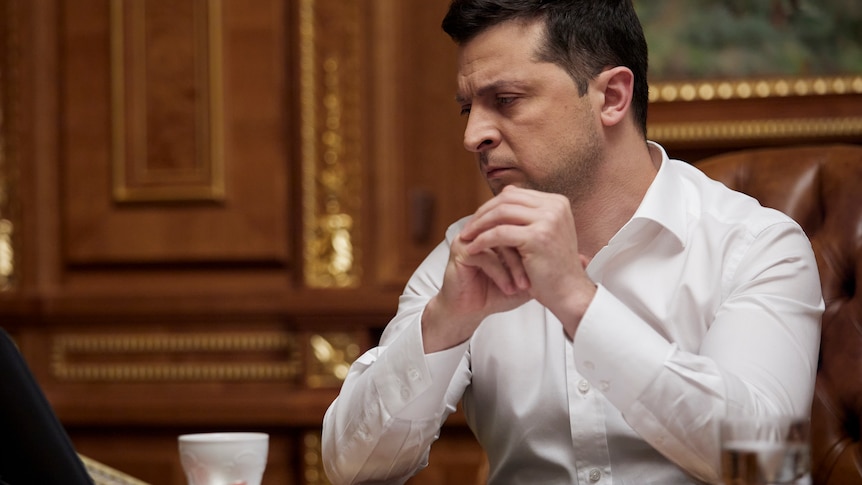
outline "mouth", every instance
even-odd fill
[[[485,178],[489,179],[498,177],[507,172],[513,169],[506,167],[487,167],[485,170]]]
[[[483,153],[480,157],[480,168],[486,179],[488,180],[499,177],[508,172],[513,170],[513,166],[506,164],[502,165],[492,164],[488,159],[486,155]]]

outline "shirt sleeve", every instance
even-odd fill
[[[441,243],[417,269],[400,299],[397,313],[384,332],[379,346],[368,351],[353,363],[337,397],[323,417],[322,446],[325,472],[334,485],[369,482],[402,483],[426,466],[431,445],[437,438],[444,420],[454,411],[469,380],[467,343],[425,356],[421,333],[421,315],[426,303],[437,291],[448,256],[448,245]]]
[[[809,414],[819,350],[820,317],[824,308],[816,263],[809,241],[794,223],[779,223],[768,227],[754,238],[736,261],[725,270],[721,301],[697,352],[683,351],[601,286],[577,330],[573,343],[578,371],[597,386],[622,413],[627,422],[650,444],[670,459],[700,479],[711,482],[719,478],[720,455],[717,423],[724,415],[779,414],[804,415]]]

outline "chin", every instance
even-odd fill
[[[523,181],[519,182],[505,182],[501,180],[493,180],[487,182],[489,187],[491,191],[495,196],[502,192],[505,187],[510,186],[527,189],[532,189],[536,190],[536,188],[531,184]]]
[[[499,195],[505,187],[512,184],[505,183],[498,180],[488,181],[487,183],[491,191],[494,196]]]

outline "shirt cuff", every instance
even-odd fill
[[[628,409],[657,376],[663,367],[664,363],[675,347],[661,336],[658,332],[621,302],[600,284],[598,290],[577,328],[572,345],[576,368],[593,386],[599,390],[621,411]]]
[[[376,385],[380,396],[390,415],[402,419],[414,420],[441,416],[445,409],[446,392],[456,370],[464,357],[469,341],[452,348],[426,355],[424,349],[421,332],[421,314],[386,351],[386,369],[379,373]]]

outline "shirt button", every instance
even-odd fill
[[[599,481],[601,479],[601,475],[602,475],[600,470],[595,468],[589,471],[589,480],[594,483]]]
[[[402,387],[401,390],[401,395],[402,399],[406,401],[410,399],[411,395],[411,393],[410,389],[406,387]]]
[[[421,376],[418,370],[414,368],[410,368],[408,371],[408,376],[410,380],[415,381],[421,379]]]
[[[578,385],[578,389],[581,393],[585,393],[584,394],[588,392],[590,388],[590,385],[588,381],[584,379],[583,379],[579,381]]]

